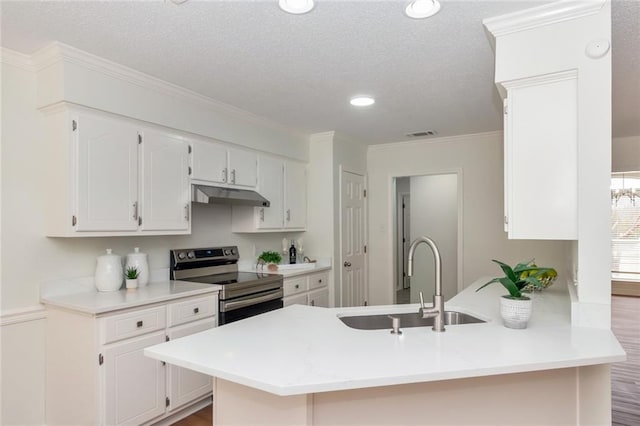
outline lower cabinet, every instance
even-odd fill
[[[299,304],[312,306],[329,307],[329,291],[328,287],[329,271],[315,273],[288,278],[285,277],[283,282],[284,292],[283,302],[285,307],[290,305]]]
[[[92,424],[101,425],[137,425],[154,423],[208,403],[212,392],[212,380],[210,376],[174,366],[146,357],[143,352],[146,347],[213,328],[217,323],[217,294],[179,299],[175,301],[98,315],[90,315],[58,309],[48,309],[47,316],[46,351],[46,425]]]

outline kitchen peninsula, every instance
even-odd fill
[[[607,364],[624,360],[626,355],[609,329],[572,327],[570,317],[571,293],[559,283],[543,292],[534,294],[534,314],[526,330],[512,330],[504,327],[499,317],[498,296],[505,291],[498,285],[475,292],[486,280],[481,278],[448,302],[445,309],[465,312],[484,319],[485,323],[447,326],[446,333],[434,333],[427,327],[404,328],[401,336],[393,335],[387,330],[355,330],[340,322],[339,316],[418,311],[416,305],[333,309],[293,306],[145,349],[146,356],[217,377],[214,392],[214,421],[216,425],[248,424],[311,425],[347,424],[423,424],[426,418],[434,424],[607,424],[610,413],[588,400],[606,397],[609,389],[592,390],[590,397],[579,394],[578,381],[595,379],[608,372]]]

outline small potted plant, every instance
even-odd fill
[[[277,271],[278,265],[282,260],[282,256],[276,251],[263,251],[258,258],[258,264],[262,265],[267,264],[268,271]]]
[[[138,287],[138,280],[139,272],[137,268],[135,267],[129,267],[126,269],[125,276],[126,288],[129,289],[134,289]]]
[[[527,296],[522,294],[523,291],[533,289],[542,289],[548,286],[557,275],[556,269],[545,267],[540,267],[536,266],[533,260],[517,264],[514,268],[502,262],[495,260],[491,260],[501,267],[506,276],[494,278],[476,290],[476,292],[491,284],[497,282],[501,283],[508,291],[510,295],[504,295],[500,298],[501,314],[505,326],[509,328],[520,329],[526,328],[529,318],[530,320],[532,309],[532,300]]]

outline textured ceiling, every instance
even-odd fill
[[[442,1],[442,12],[428,20],[411,20],[403,15],[404,1],[318,1],[313,13],[297,16],[281,13],[275,1],[191,1],[180,5],[162,1],[120,2],[69,1],[65,2],[1,2],[1,46],[29,54],[56,40],[195,91],[220,101],[308,133],[335,130],[369,144],[405,140],[405,133],[435,129],[441,137],[502,129],[501,105],[493,83],[493,53],[481,23],[482,19],[534,6],[541,2],[517,1]],[[614,136],[640,135],[640,3],[634,0],[613,0]],[[373,107],[357,110],[347,104],[350,96],[362,93],[374,95],[377,101]]]

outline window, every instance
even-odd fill
[[[640,172],[625,172],[623,173],[613,173],[612,178],[611,192],[612,208],[612,271],[614,277],[640,281]]]

